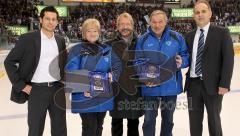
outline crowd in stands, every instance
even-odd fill
[[[161,5],[153,7],[149,6],[139,6],[131,4],[130,5],[126,4],[106,4],[102,5],[90,5],[86,6],[80,5],[79,6],[74,8],[75,9],[70,9],[70,13],[71,17],[67,19],[62,20],[63,28],[64,31],[69,33],[72,35],[76,36],[80,36],[82,35],[78,32],[81,31],[81,26],[83,22],[86,18],[93,17],[97,19],[101,22],[102,26],[102,31],[104,35],[105,39],[106,38],[110,37],[111,33],[116,30],[116,19],[117,17],[120,13],[127,12],[134,16],[133,17],[135,21],[135,30],[137,34],[140,34],[146,30],[147,23],[144,17],[146,15],[147,15],[156,9],[161,9]],[[168,10],[167,8],[167,12],[169,12]]]
[[[240,25],[240,1],[238,0],[226,0],[222,1],[215,1],[211,2],[212,10],[213,10],[214,22],[218,25],[226,26],[227,25]]]
[[[93,17],[97,19],[101,22],[102,28],[102,34],[104,39],[108,39],[116,29],[116,19],[119,14],[123,12],[129,12],[133,17],[135,21],[135,29],[137,34],[141,34],[146,31],[148,25],[145,16],[150,14],[153,10],[158,9],[164,9],[170,16],[171,12],[171,8],[164,8],[164,4],[157,5],[153,6],[147,6],[143,4],[105,4],[81,4],[81,3],[77,6],[69,6],[69,17],[65,18],[61,18],[59,22],[60,23],[58,33],[66,35],[71,39],[81,39],[81,26],[83,22],[86,18]],[[30,27],[30,22],[38,20],[36,4],[44,4],[38,0],[24,0],[12,1],[0,0],[0,32],[1,34],[6,32],[6,25],[22,25]],[[215,24],[223,26],[232,25],[240,25],[240,0],[217,0],[210,3],[212,8],[213,14],[212,20]],[[192,30],[195,26],[194,22],[192,18],[186,19],[177,19],[169,18],[169,25],[175,30],[184,34],[185,33]],[[182,7],[193,7],[193,1],[189,5],[185,5]]]
[[[1,12],[0,16],[1,22],[6,24],[9,25],[21,25],[28,26],[33,18],[37,18],[37,10],[33,2],[31,0],[31,2],[27,0],[23,0],[13,1],[7,0],[9,1],[4,0],[0,0],[0,12]]]
[[[19,0],[15,1],[9,0],[0,0],[0,33],[1,39],[6,38],[7,38],[10,43],[15,42],[16,40],[16,39],[11,32],[7,30],[7,26],[14,25],[28,26],[29,30],[30,28],[30,22],[37,18],[37,10],[35,4],[37,4],[40,2],[37,0],[31,0],[33,1],[25,0]]]

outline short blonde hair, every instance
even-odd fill
[[[117,28],[119,26],[119,22],[121,17],[128,18],[130,21],[133,27],[134,27],[134,22],[132,16],[128,13],[127,12],[120,14],[117,18]]]
[[[152,17],[153,16],[160,14],[164,15],[164,16],[166,20],[166,23],[168,19],[167,16],[166,12],[162,10],[155,10],[151,13],[150,18],[151,21]]]
[[[87,30],[88,30],[92,28],[97,29],[100,35],[101,31],[100,23],[97,19],[91,18],[88,19],[83,22],[82,29],[82,35],[83,39],[86,39],[86,34]]]

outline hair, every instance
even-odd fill
[[[195,10],[195,6],[201,3],[206,4],[204,5],[208,5],[207,6],[211,11],[211,7],[208,1],[206,0],[197,0],[199,1],[195,2],[194,7]]]
[[[48,6],[44,8],[43,8],[40,13],[40,18],[43,18],[45,14],[45,12],[53,12],[57,14],[57,20],[59,18],[59,14],[57,10],[52,6]]]
[[[96,19],[92,18],[90,18],[88,19],[83,22],[82,29],[82,35],[83,39],[86,39],[86,33],[88,29],[92,28],[96,28],[98,31],[100,35],[101,30],[100,26],[100,22]]]
[[[150,21],[151,20],[153,16],[160,14],[164,15],[166,19],[166,22],[168,20],[166,12],[162,10],[155,10],[151,13],[150,17]]]
[[[125,12],[125,13],[120,14],[117,18],[117,26],[119,26],[119,22],[121,17],[128,18],[130,21],[133,27],[134,27],[134,21],[131,15],[130,14]]]

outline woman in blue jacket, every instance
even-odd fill
[[[106,112],[113,109],[113,99],[111,88],[111,83],[117,80],[119,76],[121,69],[121,65],[120,61],[117,57],[112,51],[111,46],[104,45],[98,42],[98,40],[100,33],[100,24],[98,20],[94,19],[87,19],[83,24],[82,29],[82,33],[84,41],[76,45],[70,50],[67,64],[65,68],[66,72],[66,78],[67,88],[71,88],[72,94],[72,113],[79,113],[82,120],[82,136],[102,136],[102,127],[104,119]]]

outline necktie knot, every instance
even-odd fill
[[[201,33],[203,33],[205,31],[202,29],[200,29]]]

